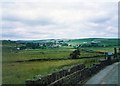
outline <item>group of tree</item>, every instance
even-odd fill
[[[27,43],[19,48],[22,50],[25,49],[34,49],[39,48],[39,43]]]

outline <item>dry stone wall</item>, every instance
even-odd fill
[[[99,71],[106,66],[118,61],[119,60],[114,60],[110,62],[106,60],[103,60],[102,62],[101,60],[99,64],[92,64],[94,65],[90,68],[86,68],[85,65],[82,64],[76,65],[70,68],[61,70],[57,72],[55,72],[46,76],[37,78],[38,79],[28,80],[26,82],[26,86],[58,86],[68,84],[72,86],[74,83],[74,85],[78,83],[81,83],[89,77],[93,75]]]

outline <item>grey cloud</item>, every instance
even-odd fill
[[[14,33],[3,33],[2,36],[3,38],[14,39],[24,38],[24,36],[23,35],[19,35],[16,33],[12,34]]]
[[[60,3],[56,2],[53,3],[53,2],[44,3],[44,1],[40,3],[29,4],[29,3],[22,5],[18,3],[15,6],[13,2],[12,5],[6,5],[4,8],[6,14],[4,13],[3,17],[2,15],[2,20],[6,22],[3,26],[4,31],[5,32],[9,29],[10,29],[8,33],[9,34],[5,33],[3,35],[3,37],[7,38],[16,39],[33,39],[59,38],[73,38],[92,37],[116,37],[117,32],[112,32],[109,30],[117,29],[117,15],[115,6],[113,6],[114,3],[89,3],[81,3],[76,2],[72,3],[65,2]],[[28,10],[33,13],[29,14]],[[18,30],[19,32],[19,34],[15,34],[17,33]],[[19,14],[19,11],[21,11],[21,14]],[[111,27],[111,29],[108,28]],[[114,13],[113,11],[114,9]],[[21,30],[21,34],[20,32]]]
[[[101,17],[103,18],[99,17],[98,18],[94,18],[91,22],[98,23],[102,24],[103,22],[105,25],[106,22],[111,20],[111,18],[109,17]]]
[[[16,22],[18,22],[31,26],[41,25],[45,26],[43,25],[48,25],[55,24],[55,22],[53,22],[53,20],[45,18],[40,18],[32,20],[33,19],[23,19],[16,16],[12,16],[8,15],[6,16],[2,16],[2,21]]]

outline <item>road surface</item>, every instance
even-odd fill
[[[108,66],[95,75],[84,84],[120,84],[120,62],[118,62],[113,64],[109,66]],[[119,64],[119,69],[118,67]]]

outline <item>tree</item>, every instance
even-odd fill
[[[39,48],[39,43],[27,43],[26,46],[26,48],[32,49],[36,49]]]
[[[26,49],[26,46],[22,46],[21,45],[20,50]]]
[[[74,51],[70,54],[70,58],[72,59],[76,59],[79,58],[80,54],[80,50],[78,49]]]

